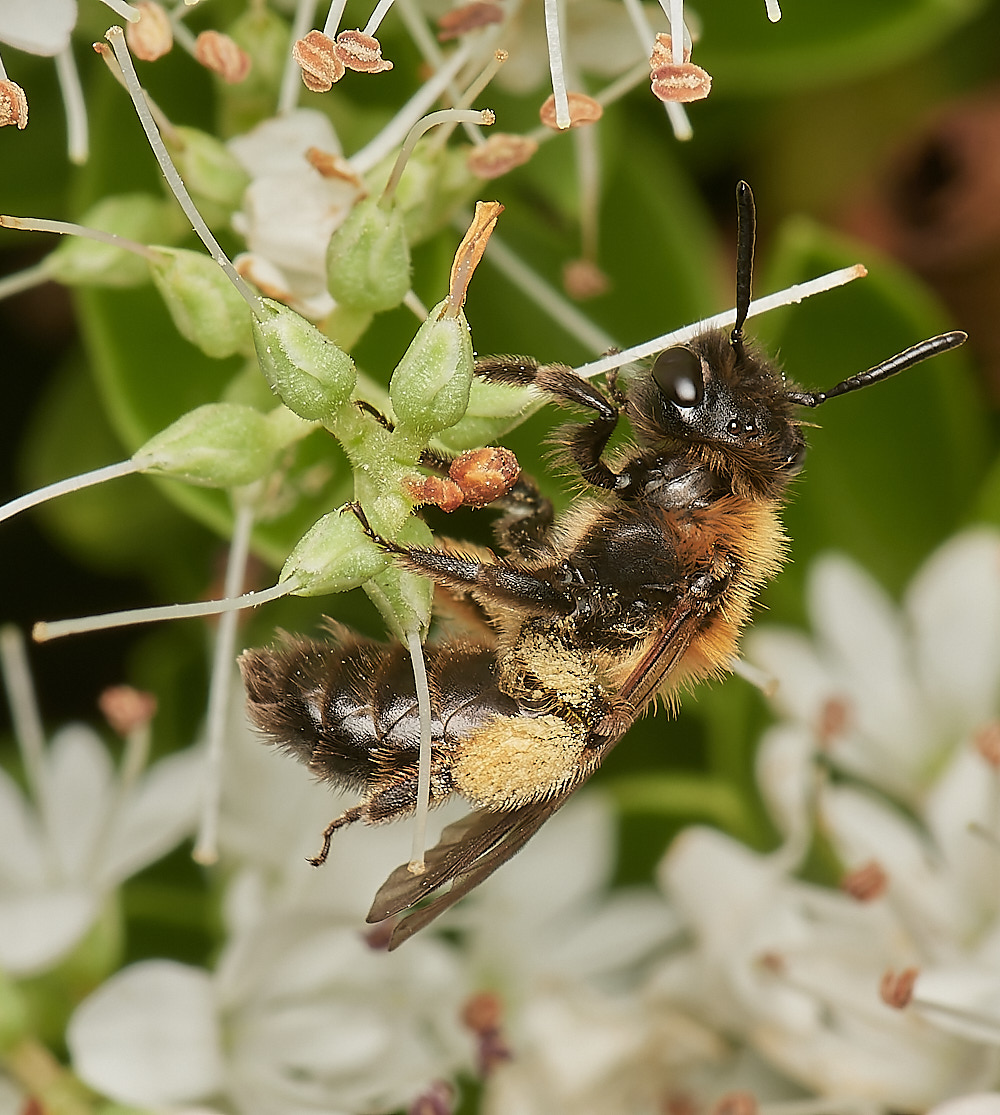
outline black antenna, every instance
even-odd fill
[[[752,192],[748,182],[740,180],[736,187],[738,224],[737,229],[736,297],[736,321],[730,337],[730,342],[738,357],[743,357],[743,328],[748,314],[751,297],[753,258],[755,235],[755,206]]]
[[[831,398],[845,394],[891,377],[931,357],[958,347],[967,340],[967,334],[960,331],[952,331],[923,341],[865,371],[848,378],[825,392],[788,392],[787,397],[791,402],[808,407],[815,407]]]

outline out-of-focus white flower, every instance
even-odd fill
[[[77,19],[77,0],[35,0],[31,3],[26,3],[22,0],[0,0],[0,41],[25,52],[43,56],[54,56],[69,47],[70,36]]]
[[[926,1115],[1000,1115],[1000,1092],[986,1092],[958,1097],[937,1105],[929,1111]]]
[[[0,770],[0,965],[12,974],[27,975],[44,970],[58,961],[77,943],[97,917],[108,894],[125,879],[162,856],[194,829],[201,767],[201,756],[193,750],[166,757],[126,786],[115,771],[102,740],[88,728],[72,724],[56,734],[35,773],[35,802],[28,799],[10,776]]]
[[[233,225],[245,239],[250,253],[237,259],[237,266],[269,293],[273,291],[307,316],[318,320],[333,310],[334,303],[326,288],[326,249],[333,232],[339,227],[362,192],[357,179],[325,176],[306,158],[310,148],[327,156],[341,156],[341,147],[328,117],[319,111],[299,109],[284,116],[268,119],[245,135],[229,140],[229,147],[253,178],[243,198],[243,210],[233,216]]]
[[[741,1037],[789,1076],[823,1095],[852,1096],[904,1110],[925,1108],[971,1088],[995,1086],[1000,1078],[1000,798],[1000,535],[982,529],[957,536],[933,555],[912,582],[899,609],[863,571],[844,558],[822,558],[810,577],[809,600],[816,636],[760,628],[749,641],[749,657],[779,679],[778,703],[788,720],[766,734],[758,756],[758,781],[787,844],[772,856],[760,856],[719,834],[697,829],[682,834],[663,863],[663,884],[694,932],[695,950],[661,973],[663,989],[676,991],[720,1026]],[[844,864],[843,891],[830,891],[791,879],[816,829]]]
[[[74,1070],[92,1087],[120,1102],[157,1107],[221,1097],[241,1115],[303,1115],[393,1111],[409,1103],[437,1079],[452,1077],[468,1060],[470,1043],[458,1020],[466,990],[454,952],[428,934],[393,955],[369,947],[353,919],[338,919],[327,910],[309,910],[283,909],[230,936],[215,973],[169,961],[142,962],[117,973],[80,1006],[71,1021],[67,1034]]]

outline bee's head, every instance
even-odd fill
[[[788,384],[775,366],[745,341],[743,329],[750,307],[755,221],[753,196],[748,184],[740,181],[737,188],[738,230],[735,325],[731,332],[712,331],[659,353],[646,376],[634,377],[628,391],[628,412],[641,444],[681,443],[694,459],[730,476],[736,489],[751,494],[773,494],[802,468],[806,447],[797,416],[799,406],[814,408],[828,399],[885,379],[935,354],[962,344],[967,335],[958,331],[931,338],[823,392],[803,392]]]

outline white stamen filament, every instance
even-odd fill
[[[6,81],[10,80],[4,67],[2,62],[2,58],[0,58],[0,81]]]
[[[237,272],[212,234],[187,191],[163,143],[146,101],[144,92],[138,80],[121,28],[111,27],[106,34],[121,68],[131,99],[151,147],[169,186],[202,242],[244,299],[258,320],[263,318],[263,310],[260,301],[252,289]]]
[[[767,15],[768,19],[772,22],[778,22],[781,18],[781,12],[779,4],[779,0],[765,0]]]
[[[420,138],[433,127],[443,124],[472,123],[488,126],[494,124],[495,116],[490,109],[479,110],[465,109],[444,109],[429,114],[416,122],[409,131],[402,145],[382,195],[383,204],[390,201],[400,180],[407,161]]]
[[[211,601],[143,608],[52,622],[40,621],[33,626],[32,637],[37,642],[44,642],[65,636],[160,621],[201,617],[220,614],[230,611],[238,611],[257,606],[296,592],[300,586],[295,579],[291,578],[264,590],[245,594],[239,597]]]
[[[0,300],[11,297],[25,290],[31,289],[50,280],[50,276],[44,260],[39,263],[23,270],[4,277],[0,281]]]
[[[140,471],[139,466],[132,460],[127,460],[55,482],[15,499],[0,507],[0,523],[30,508],[62,495],[81,490],[113,479]]]
[[[0,630],[0,663],[14,730],[30,794],[44,812],[47,800],[47,783],[45,775],[44,732],[26,652],[24,638],[20,630],[12,625],[4,625]]]
[[[351,167],[362,176],[375,166],[402,142],[414,124],[423,117],[468,60],[472,47],[467,42],[449,58],[447,64],[419,87],[417,91],[395,116],[369,143],[350,158]]]
[[[609,355],[575,369],[583,378],[590,378],[635,360],[643,359],[673,345],[683,344],[704,332],[732,326],[736,312],[734,308],[620,352]],[[807,298],[845,284],[866,275],[867,271],[863,265],[857,264],[827,274],[750,302],[748,319],[777,308],[798,303]]]
[[[297,105],[300,93],[304,86],[301,79],[301,70],[289,51],[286,56],[284,69],[282,75],[277,105],[277,113],[279,117],[290,113]],[[305,36],[313,23],[318,0],[297,0],[296,7],[290,33],[290,39],[293,44]]]
[[[601,172],[602,166],[595,128],[582,128],[575,130],[573,138],[580,198],[581,254],[583,258],[596,264],[598,254],[601,190]]]
[[[65,109],[67,128],[67,142],[70,161],[77,165],[82,165],[87,161],[89,150],[88,124],[84,97],[71,46],[55,56],[56,70]]]
[[[616,346],[613,338],[584,315],[558,291],[551,286],[518,257],[500,238],[495,235],[490,239],[490,249],[485,258],[487,262],[495,266],[539,308],[565,330],[567,334],[596,353],[603,353]],[[463,233],[468,223],[467,219],[465,224],[461,226]]]
[[[649,57],[655,40],[655,33],[647,18],[641,0],[624,0],[625,7],[644,53]],[[693,132],[685,110],[681,104],[674,102],[663,102],[669,120],[675,137],[679,141],[686,141],[692,138]]]
[[[404,296],[403,303],[421,322],[426,320],[429,312],[427,308],[416,293],[412,289]]]
[[[674,65],[681,65],[684,60],[684,44],[685,34],[684,29],[683,0],[669,0],[669,9],[668,16],[670,28],[672,51],[672,61]]]
[[[379,0],[362,33],[366,35],[374,36],[378,28],[393,5],[394,0]]]
[[[323,29],[323,33],[331,38],[336,38],[339,25],[346,4],[346,0],[332,0]]]
[[[555,117],[557,127],[561,130],[569,129],[571,121],[565,77],[561,40],[559,0],[544,0],[544,9],[545,25],[551,80],[554,97]]]
[[[138,22],[142,14],[138,9],[122,0],[102,0],[106,5],[119,16],[132,23]]]
[[[959,1007],[952,1004],[926,999],[916,995],[910,1001],[908,1006],[929,1021],[933,1022],[935,1015],[974,1027],[982,1033],[978,1040],[994,1044],[1000,1043],[1000,1015],[986,1013],[982,1011]]]
[[[733,673],[755,687],[767,698],[772,698],[778,690],[780,682],[777,678],[742,658],[734,657],[729,664]]]
[[[187,26],[186,24],[178,20],[173,22],[172,27],[175,42],[191,57],[196,57],[197,38]]]
[[[419,632],[410,630],[406,634],[407,645],[411,658],[420,723],[420,737],[417,793],[415,806],[412,848],[408,869],[412,874],[421,875],[425,869],[424,854],[425,850],[427,821],[429,809],[431,762],[431,704],[424,657]]]
[[[228,611],[221,617],[216,630],[211,670],[206,725],[207,741],[206,768],[202,791],[200,823],[192,858],[202,865],[214,864],[218,858],[218,831],[223,767],[238,619],[238,611]],[[227,598],[235,598],[243,587],[255,514],[251,500],[238,500],[224,581],[224,593]]]
[[[116,234],[71,222],[43,219],[17,217],[9,215],[0,215],[0,227],[30,231],[37,231],[68,235],[73,235],[109,244],[142,256],[150,260],[157,259],[156,254],[145,245]]]

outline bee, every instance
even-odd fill
[[[532,479],[523,475],[501,500],[496,535],[504,554],[402,546],[373,532],[359,507],[354,510],[369,536],[405,568],[431,578],[456,598],[472,600],[489,622],[481,634],[425,647],[432,706],[431,805],[459,794],[475,808],[444,831],[420,875],[398,867],[375,896],[368,922],[399,916],[389,946],[397,946],[464,896],[515,854],[597,769],[635,721],[660,697],[672,708],[681,687],[729,672],[756,597],[785,561],[787,543],[779,515],[790,482],[802,468],[806,447],[799,414],[832,398],[874,384],[965,341],[958,331],[931,338],[821,393],[796,389],[743,335],[750,299],[755,217],[751,188],[741,181],[738,187],[737,316],[732,331],[711,331],[663,351],[622,389],[612,372],[604,392],[566,367],[519,357],[494,357],[480,362],[476,372],[486,380],[535,388],[554,402],[592,411],[590,422],[570,426],[560,435],[567,457],[587,491],[558,519]],[[413,813],[417,798],[420,721],[409,654],[404,648],[362,638],[334,624],[332,642],[290,637],[275,649],[249,650],[241,658],[250,715],[269,740],[293,753],[319,778],[360,793],[363,800],[330,823],[315,863],[324,862],[335,831],[358,820],[373,824]],[[604,453],[623,413],[630,423],[635,440],[611,460]]]

